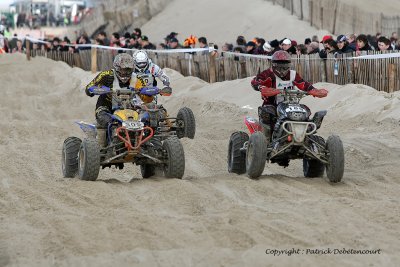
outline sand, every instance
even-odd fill
[[[301,161],[293,161],[287,169],[268,163],[262,176],[256,180],[228,173],[226,160],[229,136],[232,132],[244,129],[243,115],[255,115],[257,106],[261,103],[259,96],[250,86],[250,78],[211,84],[192,77],[185,77],[172,70],[166,70],[171,77],[174,94],[161,100],[172,115],[181,107],[186,105],[194,111],[197,122],[197,131],[195,140],[183,140],[186,158],[186,171],[183,180],[158,177],[142,180],[137,166],[129,165],[122,171],[113,169],[101,170],[98,182],[89,182],[61,177],[61,151],[63,140],[69,136],[84,137],[75,120],[93,121],[96,98],[88,98],[83,91],[84,85],[95,76],[91,73],[43,58],[35,58],[29,62],[21,55],[0,56],[1,99],[0,144],[0,266],[308,266],[396,266],[400,260],[399,252],[399,165],[400,147],[399,143],[400,93],[384,94],[364,85],[339,85],[321,83],[316,86],[330,90],[326,99],[305,98],[304,102],[314,111],[327,108],[328,114],[319,133],[325,137],[334,134],[339,135],[344,143],[346,163],[343,182],[329,185],[326,178],[308,179],[303,177]],[[266,249],[381,249],[381,255],[266,255]]]
[[[174,0],[162,11],[141,27],[142,33],[148,36],[150,40],[156,43],[163,42],[163,38],[172,31],[179,33],[177,37],[181,43],[192,34],[198,37],[205,36],[208,41],[221,45],[227,42],[235,44],[238,35],[242,35],[249,41],[256,37],[261,37],[268,41],[275,39],[281,39],[287,37],[297,41],[299,43],[303,43],[305,38],[310,38],[315,34],[321,39],[326,34],[330,34],[325,30],[319,30],[310,26],[310,22],[301,21],[295,16],[290,16],[290,11],[277,4],[273,6],[272,2],[261,0],[252,0],[248,2],[241,0],[206,0],[198,1]]]

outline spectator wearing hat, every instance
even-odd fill
[[[393,50],[392,45],[391,47],[391,43],[389,39],[383,36],[382,36],[378,38],[377,43],[378,49],[381,51],[388,51]]]
[[[282,50],[286,51],[290,54],[296,54],[296,52],[295,48],[292,48],[292,41],[290,39],[286,38],[282,40],[281,41],[281,46]]]
[[[171,49],[177,49],[181,48],[181,44],[180,46],[178,39],[174,37],[170,39],[168,44],[168,48]]]
[[[339,49],[338,52],[342,54],[351,53],[355,51],[355,50],[350,47],[346,36],[344,35],[339,35],[337,38],[336,42]]]
[[[320,58],[325,59],[327,58],[327,54],[329,53],[329,49],[327,49],[328,47],[328,42],[333,39],[331,35],[325,35],[324,37],[323,35],[322,41],[319,43],[322,43],[324,47],[324,49],[320,50],[319,54]]]
[[[272,55],[271,52],[273,51],[273,47],[271,46],[269,42],[265,42],[262,48],[263,48],[263,54],[266,55]]]
[[[146,35],[142,35],[139,39],[140,40],[138,40],[141,47],[141,49],[148,50],[155,50],[156,48],[156,46],[150,42],[149,41],[148,37]]]
[[[270,41],[270,44],[272,48],[272,51],[268,54],[271,55],[277,51],[281,50],[280,44],[278,40],[277,39],[273,39],[275,40]]]
[[[246,53],[249,54],[256,54],[256,46],[255,42],[251,41],[250,41],[245,45]]]

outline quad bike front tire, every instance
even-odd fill
[[[63,177],[68,178],[74,178],[76,175],[78,171],[78,156],[80,148],[82,141],[80,138],[76,137],[69,137],[64,141],[62,151],[62,169]]]
[[[245,173],[246,171],[246,154],[241,151],[241,147],[242,149],[244,145],[249,139],[249,137],[247,133],[240,131],[232,133],[232,134],[229,141],[228,152],[228,172],[232,173],[241,174]]]
[[[332,135],[327,138],[326,144],[326,148],[328,155],[328,163],[326,166],[326,171],[328,179],[331,183],[335,183],[340,182],[343,176],[344,172],[344,151],[343,144],[339,136]]]
[[[98,176],[100,168],[100,148],[98,143],[96,139],[89,138],[85,138],[82,142],[80,147],[78,161],[78,177],[82,180],[91,181],[95,181]]]
[[[186,137],[192,139],[194,139],[196,128],[195,118],[193,113],[191,109],[187,107],[182,107],[178,112],[177,117],[178,121],[184,122],[183,123],[183,127],[179,127],[176,132],[178,138],[180,139]]]
[[[185,159],[184,150],[182,145],[179,139],[175,137],[171,137],[166,139],[163,144],[163,148],[166,152],[167,159],[164,168],[164,175],[168,178],[175,178],[182,179],[185,169]]]
[[[246,153],[246,171],[248,176],[253,179],[258,178],[262,173],[265,167],[266,160],[267,154],[267,141],[265,135],[261,132],[255,132],[250,136]]]

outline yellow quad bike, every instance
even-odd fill
[[[62,168],[63,176],[72,178],[76,176],[83,180],[96,181],[100,168],[115,166],[121,170],[126,162],[140,165],[142,177],[147,178],[154,176],[157,170],[162,171],[166,177],[182,179],[185,169],[185,159],[183,147],[179,139],[185,137],[194,138],[194,116],[190,109],[186,107],[180,109],[176,118],[166,117],[165,109],[153,102],[145,103],[140,100],[139,94],[151,97],[162,93],[162,89],[156,87],[148,88],[143,88],[138,92],[133,89],[112,89],[105,87],[97,87],[89,89],[96,95],[112,93],[113,110],[112,119],[106,129],[102,129],[93,124],[82,122],[76,122],[87,136],[82,140],[77,137],[68,137],[64,142],[62,152]],[[106,130],[106,138],[100,138]]]

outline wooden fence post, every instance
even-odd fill
[[[215,59],[216,53],[209,52],[209,73],[210,83],[215,83],[217,79],[216,78],[216,61]]]
[[[303,0],[300,0],[300,20],[303,20],[304,16],[303,18]]]
[[[310,19],[310,26],[313,26],[313,1],[310,1],[309,4],[309,9],[310,9],[309,11],[310,15],[309,13]]]
[[[96,73],[97,71],[97,49],[93,47],[91,49],[91,69],[92,73]]]
[[[394,89],[395,85],[396,68],[395,64],[389,64],[388,72],[389,80],[388,92],[391,93],[395,91]]]
[[[26,52],[27,60],[29,61],[31,57],[30,42],[27,38],[26,41]]]

